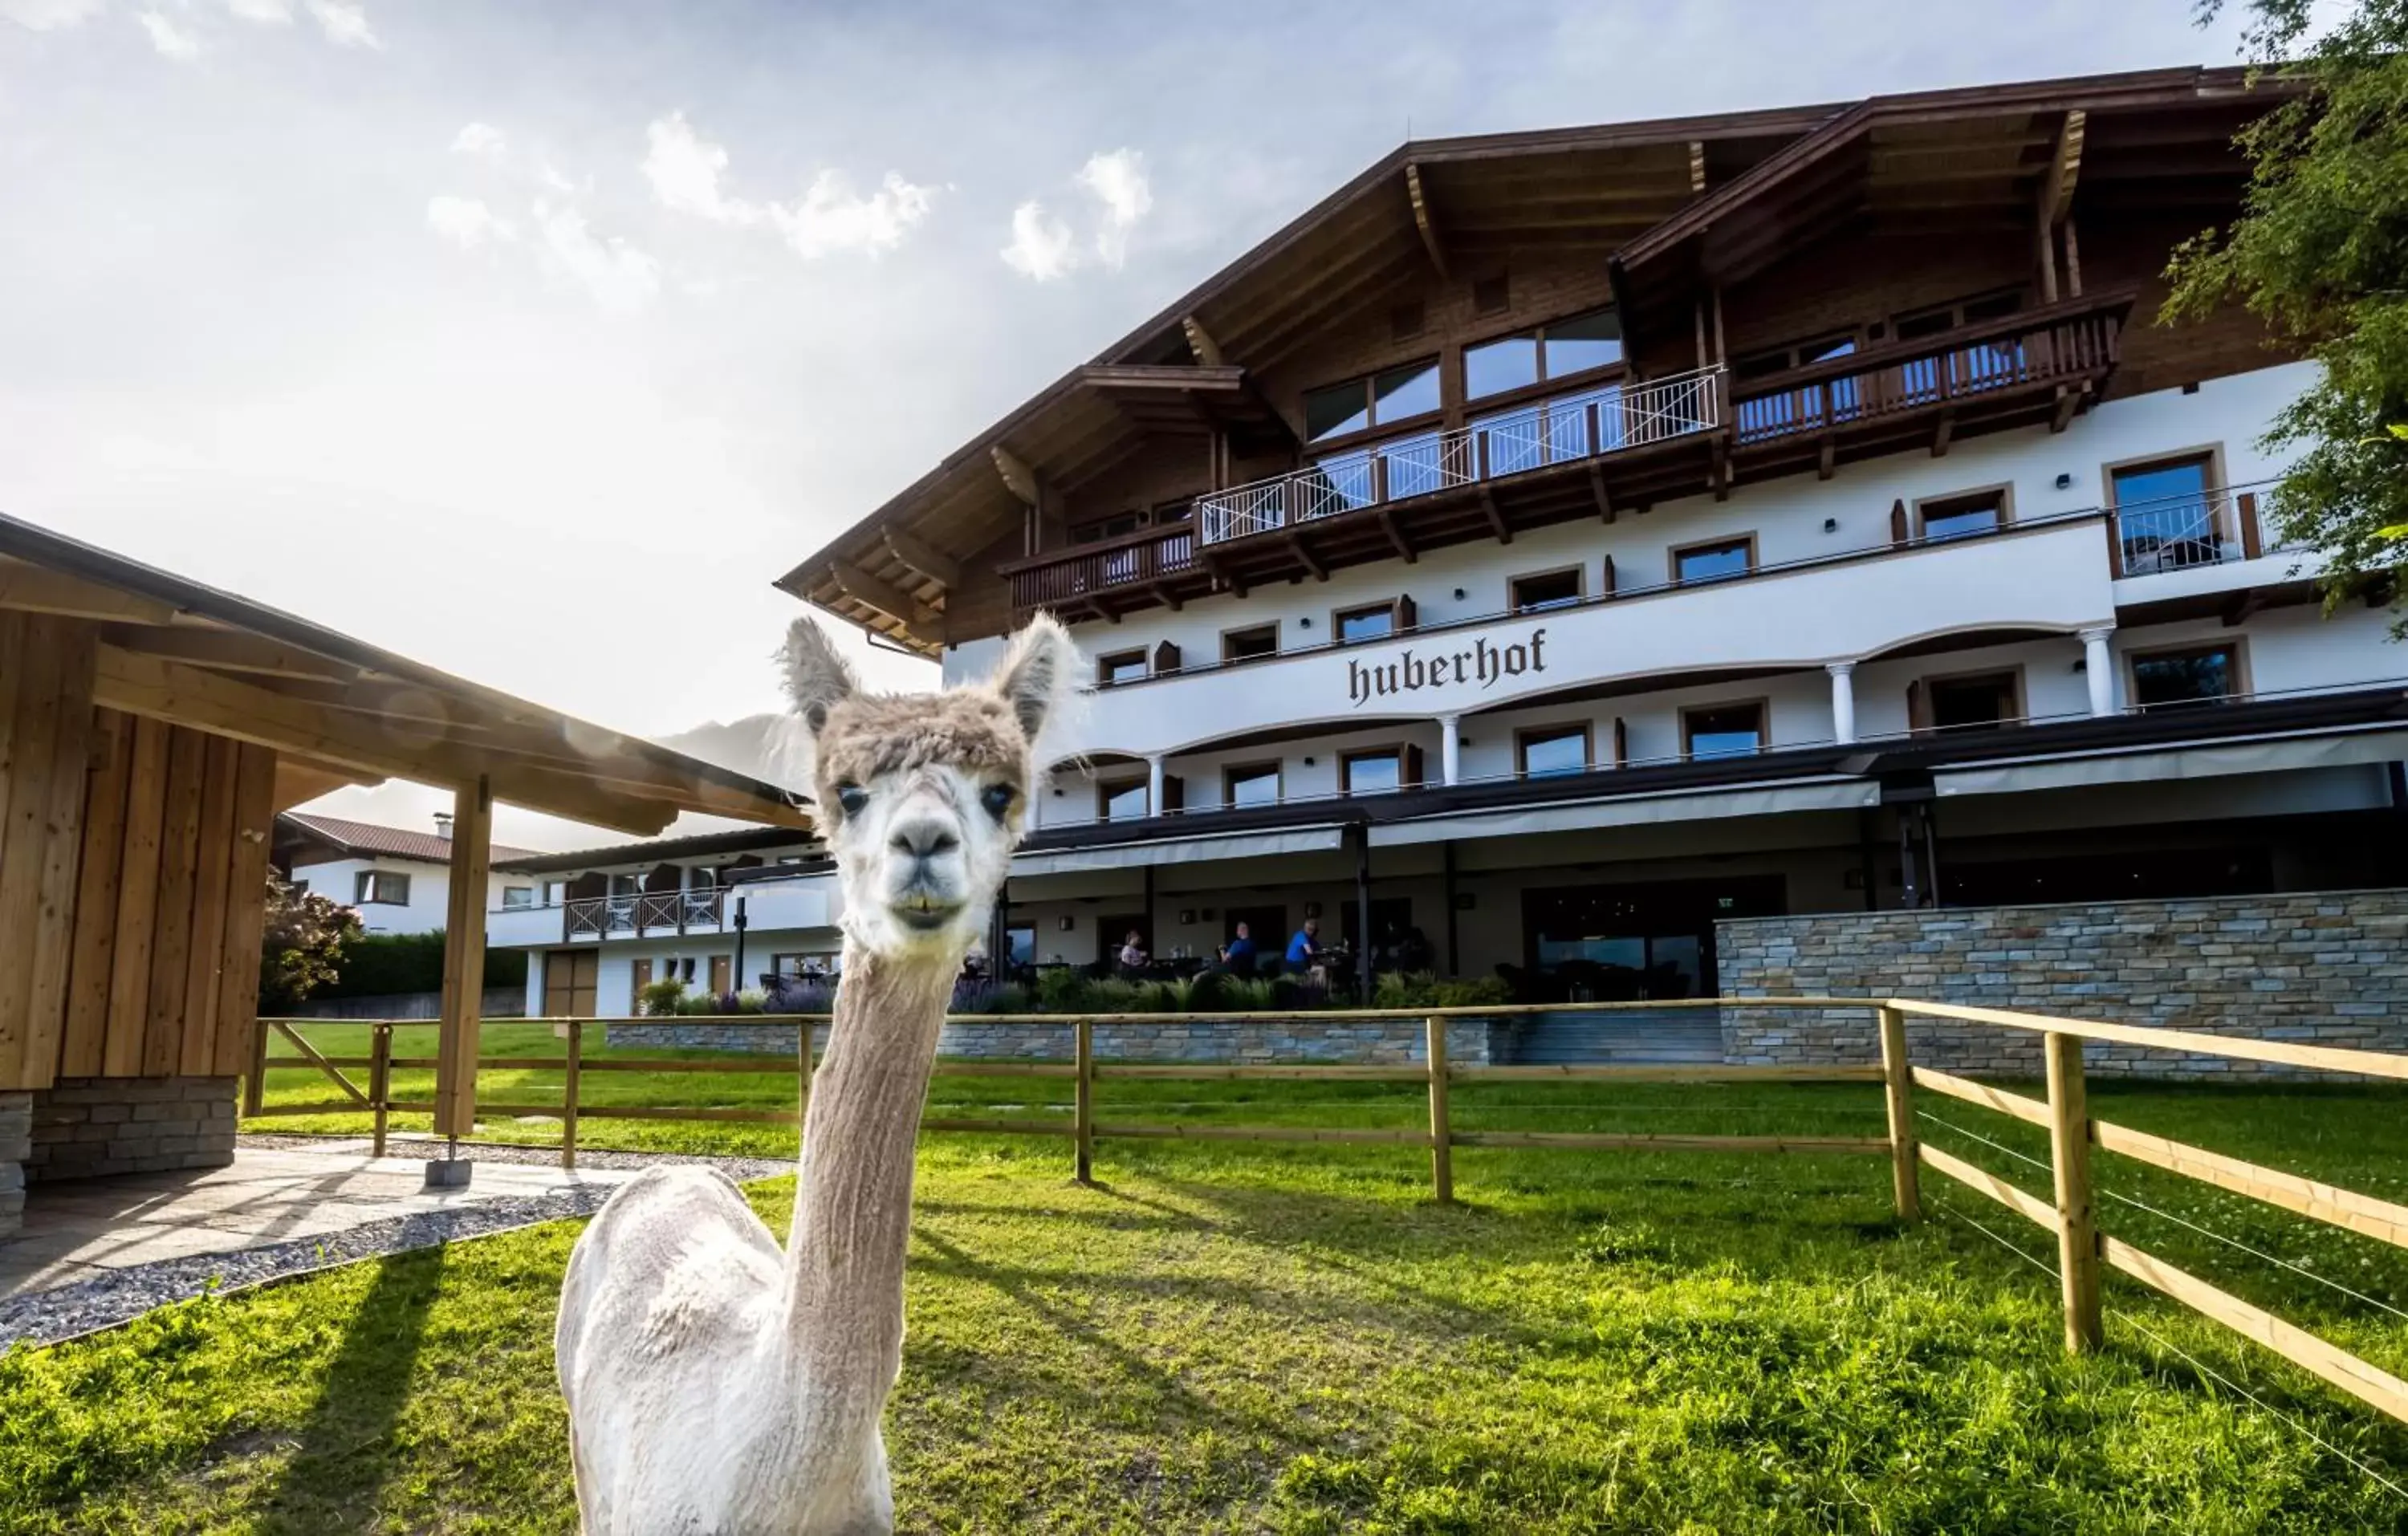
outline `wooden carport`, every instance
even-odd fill
[[[0,515],[0,1228],[14,1217],[10,1115],[40,1136],[43,1094],[68,1083],[89,1098],[95,1084],[222,1081],[247,1070],[252,1058],[267,860],[275,812],[339,786],[400,778],[450,789],[455,797],[437,1129],[455,1137],[471,1131],[492,813],[496,799],[642,837],[656,834],[685,810],[801,829],[810,825],[800,797],[774,786],[462,680],[298,618]],[[89,1171],[115,1170],[86,1150],[79,1158]]]

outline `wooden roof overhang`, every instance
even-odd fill
[[[2248,168],[2231,141],[2239,128],[2277,96],[2301,89],[2297,80],[2238,68],[2191,68],[1871,98],[1830,119],[1631,241],[1613,259],[1627,332],[1635,337],[1687,333],[1697,294],[1746,281],[1799,248],[1852,227],[1944,236],[1996,230],[2033,230],[2070,212],[2076,198],[2125,213],[2143,208],[2214,216],[2236,206]]]
[[[277,807],[287,807],[343,785],[396,778],[456,787],[487,781],[496,799],[639,836],[657,833],[685,810],[806,831],[812,825],[804,799],[791,791],[484,687],[265,606],[174,575],[22,521],[0,514],[0,608],[87,621],[99,627],[94,704],[271,748],[278,754]]]

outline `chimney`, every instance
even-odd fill
[[[452,836],[454,816],[450,811],[438,811],[434,814],[437,835],[443,840],[449,840]]]

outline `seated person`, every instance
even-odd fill
[[[1251,937],[1249,925],[1241,921],[1235,926],[1234,937],[1220,952],[1222,961],[1228,971],[1240,976],[1251,976],[1255,969],[1256,949]]]
[[[1140,931],[1130,930],[1118,953],[1118,963],[1121,969],[1127,971],[1142,970],[1149,962],[1149,955],[1142,943]]]
[[[1300,928],[1291,939],[1285,954],[1285,960],[1290,967],[1301,969],[1310,968],[1320,963],[1322,953],[1318,940],[1318,919],[1307,918]]]

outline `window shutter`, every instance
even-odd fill
[[[1931,729],[1931,723],[1928,693],[1920,679],[1909,682],[1907,693],[1910,730],[1918,733],[1927,732]]]
[[[1616,769],[1627,766],[1628,758],[1627,724],[1623,717],[1615,717],[1612,725],[1612,765]]]
[[[1891,537],[1894,546],[1903,546],[1909,542],[1910,535],[1908,513],[1902,499],[1894,500],[1890,514]]]
[[[1409,596],[1400,596],[1396,602],[1396,626],[1399,633],[1412,630],[1417,627],[1417,610],[1413,599]]]
[[[1162,806],[1157,809],[1157,813],[1183,811],[1183,780],[1182,776],[1165,774],[1162,781]]]
[[[1154,650],[1151,669],[1157,674],[1180,671],[1182,664],[1180,647],[1174,642],[1164,639]]]
[[[1424,751],[1419,745],[1409,743],[1403,748],[1401,783],[1407,789],[1418,789],[1424,786]]]
[[[1603,559],[1601,596],[1612,596],[1616,589],[1614,559],[1608,553]]]

